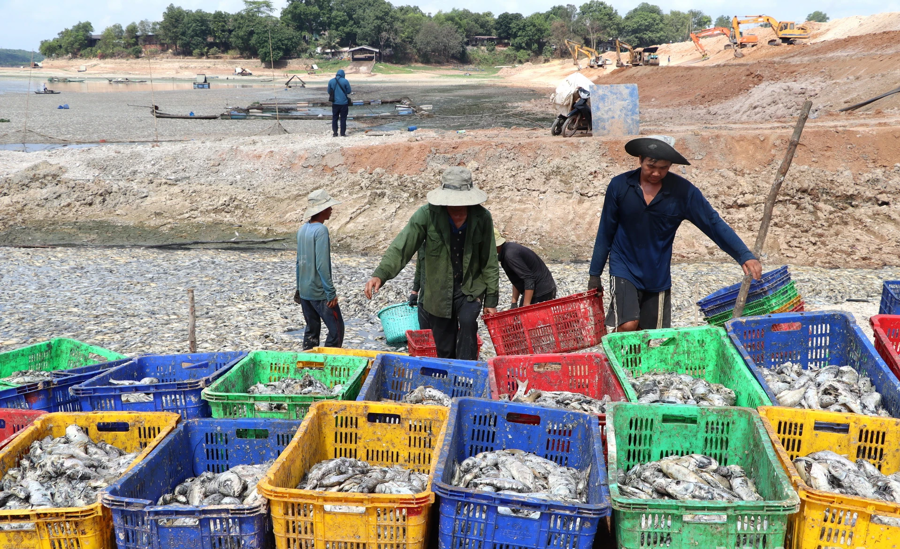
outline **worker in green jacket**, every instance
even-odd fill
[[[421,256],[423,307],[434,335],[438,357],[465,360],[477,360],[477,319],[483,306],[485,313],[495,313],[499,298],[499,270],[491,213],[481,205],[487,198],[487,194],[473,185],[471,171],[461,167],[450,167],[442,174],[441,187],[428,193],[428,203],[414,213],[406,226],[390,245],[382,260],[365,287],[365,296],[370,299],[384,283],[396,277],[424,244],[424,252]]]

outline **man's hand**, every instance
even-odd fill
[[[371,300],[374,294],[378,292],[382,285],[382,281],[376,277],[371,277],[365,286],[364,292],[367,298]]]
[[[757,281],[761,280],[762,272],[762,266],[759,260],[755,259],[750,259],[741,266],[745,275],[750,275]]]
[[[336,307],[338,303],[338,297],[336,296],[335,298],[331,300],[326,303],[327,307],[332,309]]]
[[[408,305],[411,307],[416,307],[418,303],[418,296],[417,292],[413,291],[409,296],[408,301]]]
[[[495,314],[497,313],[497,309],[495,308],[484,308],[483,310],[484,314]]]
[[[302,303],[301,302],[301,298],[299,292],[299,290],[295,290],[295,292],[293,296],[293,301],[298,304]]]
[[[603,293],[603,289],[601,276],[597,275],[598,276],[589,275],[589,280],[587,288],[588,291],[595,289],[597,289],[599,293]]]
[[[512,310],[518,308],[518,303],[516,302],[512,302],[510,307],[509,310]]]

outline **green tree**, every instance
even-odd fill
[[[544,14],[539,13],[535,13],[513,25],[513,35],[511,38],[511,45],[517,49],[530,52],[534,55],[539,54],[543,49],[550,35],[550,24],[546,19]]]
[[[207,20],[209,28],[210,37],[212,37],[214,43],[220,48],[228,49],[230,45],[230,37],[232,30],[232,16],[224,11],[218,10],[209,14]]]
[[[732,24],[732,18],[725,15],[720,15],[715,19],[714,26],[719,27],[727,28],[731,28]]]
[[[433,19],[438,25],[447,24],[451,24],[457,28],[464,37],[469,38],[473,36],[483,35],[492,35],[494,31],[494,18],[491,12],[487,12],[481,13],[473,12],[467,9],[457,9],[455,8],[448,12],[438,12]]]
[[[668,34],[662,10],[657,6],[645,2],[640,4],[626,14],[622,21],[621,32],[625,40],[633,46],[648,46],[665,42]]]
[[[523,15],[519,13],[513,13],[505,12],[498,16],[495,22],[495,33],[500,39],[509,40],[513,37],[513,28],[516,23],[524,19]]]
[[[81,54],[82,50],[88,48],[93,30],[93,25],[89,22],[80,22],[70,28],[66,28],[58,34],[59,54],[76,56]]]
[[[234,14],[232,20],[232,30],[229,39],[231,47],[238,50],[243,55],[254,57],[257,55],[254,39],[256,27],[262,28],[264,19],[252,13],[241,12]]]
[[[46,57],[54,57],[62,54],[60,41],[57,37],[53,39],[45,40],[41,41],[39,48],[40,53]]]
[[[712,21],[711,17],[698,10],[689,10],[688,13],[691,18],[691,32],[696,32],[710,27]]]
[[[359,27],[357,36],[359,43],[377,47],[383,50],[387,45],[395,43],[398,33],[398,21],[392,5],[386,2],[373,3],[371,8],[364,13],[359,23]]]
[[[244,6],[245,6],[242,12],[252,14],[261,17],[271,15],[274,10],[273,2],[270,0],[243,0]]]
[[[284,24],[306,35],[309,41],[317,37],[328,28],[328,24],[331,14],[331,0],[290,0],[281,13],[281,19]]]
[[[450,23],[438,24],[433,21],[425,22],[415,40],[415,47],[418,54],[425,61],[441,63],[446,62],[453,58],[460,58],[464,51],[464,38],[456,27]]]
[[[806,19],[807,21],[824,23],[829,21],[829,16],[825,13],[821,11],[817,10],[808,15]]]
[[[429,19],[418,6],[401,6],[395,9],[398,20],[399,32],[398,41],[413,44],[415,39],[425,22]]]
[[[109,56],[115,53],[117,49],[122,48],[122,39],[124,36],[124,30],[120,24],[114,24],[106,28],[101,35],[100,40],[96,47],[97,51],[105,56]]]
[[[302,42],[300,34],[293,29],[286,26],[274,17],[264,18],[254,34],[252,41],[260,59],[263,63],[268,65],[294,53]]]
[[[618,35],[621,24],[621,18],[615,9],[610,5],[605,2],[598,0],[592,0],[582,5],[579,10],[579,14],[580,26],[584,33],[584,37],[590,44],[592,48],[596,49],[597,42],[609,39]]]
[[[125,29],[124,35],[123,42],[124,47],[129,48],[136,46],[138,42],[139,31],[138,24],[132,21]]]
[[[209,14],[200,10],[186,12],[179,29],[179,43],[184,50],[192,53],[199,51],[205,56],[208,45],[208,38],[211,34],[209,22]]]
[[[665,37],[660,41],[654,42],[654,44],[658,44],[662,42],[678,42],[688,40],[691,29],[691,17],[689,12],[682,12],[678,10],[672,10],[663,16],[663,20],[665,27]],[[644,43],[643,46],[652,45]]]
[[[158,33],[160,42],[175,47],[176,53],[181,45],[180,41],[181,37],[181,26],[187,13],[183,8],[174,6],[174,4],[170,4],[165,10],[161,21],[158,26]]]

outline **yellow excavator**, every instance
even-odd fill
[[[750,35],[742,37],[740,32],[740,24],[769,24],[775,33],[776,39],[770,40],[768,45],[795,44],[799,40],[806,40],[810,38],[810,30],[806,26],[790,21],[784,21],[780,22],[769,16],[765,15],[752,15],[739,19],[734,15],[732,22],[732,26],[737,40],[740,45],[755,45],[758,39],[754,36],[750,41]],[[742,38],[748,39],[745,43]]]
[[[569,40],[564,41],[572,56],[574,64],[579,67],[580,71],[579,55],[588,59],[589,65],[592,68],[602,67],[604,63],[598,51]]]
[[[734,56],[739,58],[743,57],[743,53],[739,50],[737,42],[733,34],[733,30],[722,27],[713,27],[695,33],[691,33],[690,36],[696,47],[701,54],[703,59],[707,59],[709,55],[706,50],[702,45],[700,41],[701,38],[722,34],[728,38],[730,43],[725,48],[731,47],[734,52]]]
[[[616,38],[615,43],[617,59],[616,66],[619,67],[641,65],[641,56],[636,56],[634,48],[630,45],[617,39]],[[621,53],[624,48],[629,54],[627,63],[623,62],[622,59]]]

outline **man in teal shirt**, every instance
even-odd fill
[[[344,332],[344,322],[338,304],[338,300],[333,282],[330,255],[330,237],[324,222],[331,217],[332,207],[341,203],[332,199],[325,190],[316,190],[308,196],[308,206],[305,216],[309,221],[303,224],[297,232],[296,291],[293,299],[301,305],[306,324],[303,343],[305,350],[319,346],[321,327],[323,321],[328,329],[328,336],[324,346],[340,348],[343,342]]]

